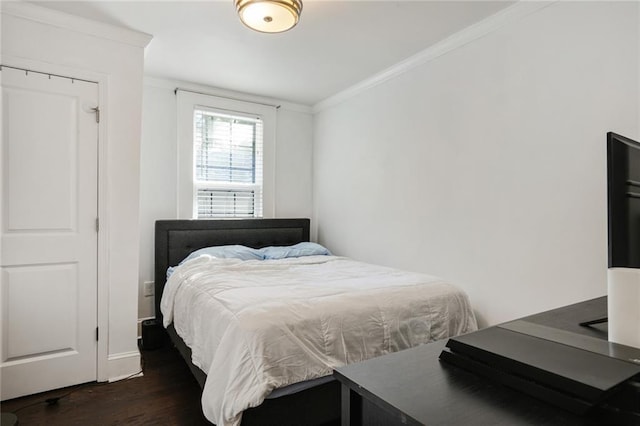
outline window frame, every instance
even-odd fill
[[[194,111],[199,108],[224,114],[252,117],[258,117],[262,120],[263,130],[263,171],[262,194],[262,216],[257,216],[265,218],[274,217],[275,207],[275,144],[276,122],[276,108],[271,106],[198,93],[178,89],[176,93],[177,97],[177,171],[178,175],[177,196],[177,219],[198,219],[197,204],[197,186],[195,180],[194,119]]]

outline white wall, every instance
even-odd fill
[[[21,2],[2,2],[2,64],[99,81],[101,117],[100,134],[99,212],[101,221],[98,252],[98,322],[102,336],[99,342],[98,376],[100,380],[113,379],[137,372],[140,367],[136,330],[139,229],[139,173],[143,59],[145,47],[151,36],[86,20]]]
[[[559,2],[500,27],[480,38],[316,113],[314,128],[314,219],[319,241],[338,254],[366,261],[443,276],[468,291],[482,326],[605,294],[607,258],[605,134],[610,130],[638,139],[639,135],[638,46],[638,4],[631,2]]]
[[[154,224],[157,219],[177,219],[177,180],[176,97],[173,90],[178,87],[209,94],[243,100],[281,105],[277,112],[275,198],[275,217],[312,217],[312,116],[310,107],[287,103],[188,83],[148,77],[144,85],[143,107],[140,212],[141,235],[139,281],[139,301],[138,314],[140,319],[154,316],[154,297],[144,295],[143,282],[154,281]]]

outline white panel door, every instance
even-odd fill
[[[96,220],[97,216],[98,130],[94,109],[98,104],[98,84],[3,67],[0,73],[2,92],[2,126],[1,177],[2,205],[0,211],[1,233],[0,260],[0,400],[96,380],[97,366],[97,239]]]

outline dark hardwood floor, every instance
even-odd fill
[[[143,376],[106,384],[100,383],[91,383],[5,401],[0,404],[0,411],[16,413],[20,426],[37,425],[210,425],[202,415],[200,400],[201,390],[177,351],[166,344],[164,348],[152,351],[141,350],[143,362]],[[62,396],[56,404],[48,405],[45,400]]]

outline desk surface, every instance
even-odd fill
[[[407,424],[446,424],[541,425],[548,424],[575,425],[598,424],[595,420],[573,414],[454,366],[439,361],[438,357],[446,342],[444,340],[336,369],[334,374],[338,380],[365,399],[384,409],[388,413],[397,416],[401,424],[404,417]],[[527,317],[528,321],[605,339],[607,338],[606,323],[589,328],[580,327],[578,323],[607,315],[606,297],[585,302]]]

